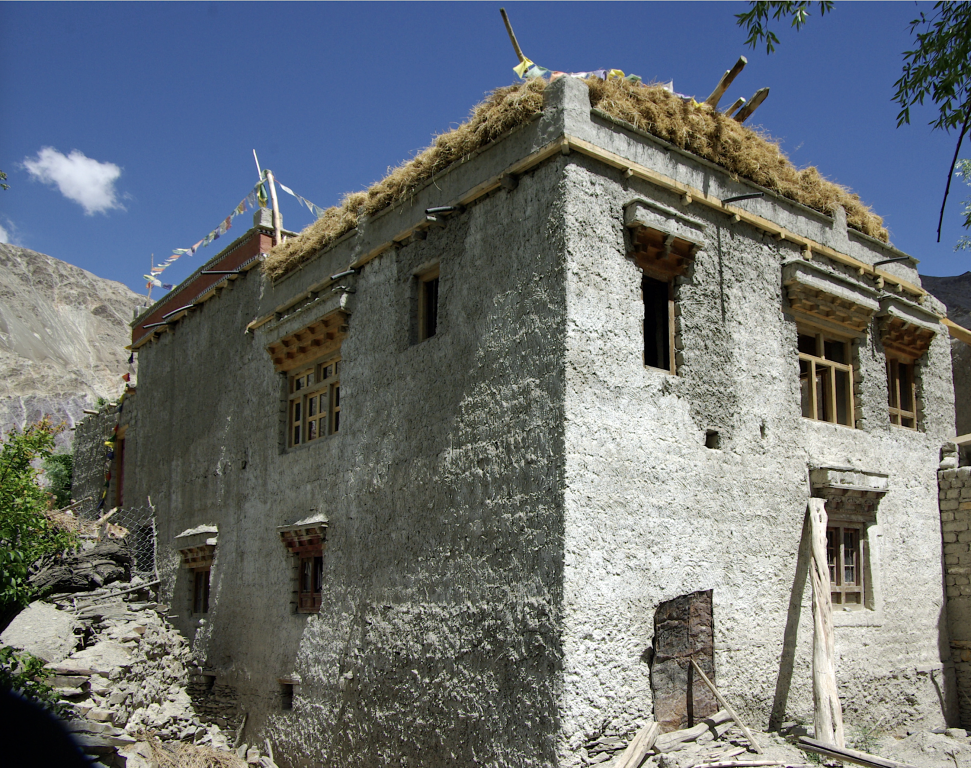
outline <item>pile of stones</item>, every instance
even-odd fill
[[[163,618],[168,608],[155,602],[156,585],[137,576],[125,581],[118,581],[81,593],[74,591],[51,594],[22,611],[0,636],[0,643],[20,648],[43,658],[54,675],[46,682],[54,687],[68,712],[67,725],[84,751],[105,768],[168,768],[188,763],[187,751],[195,750],[211,759],[191,761],[198,765],[276,768],[271,757],[264,756],[258,748],[234,744],[234,734],[226,734],[215,724],[204,722],[194,710],[186,688],[190,676],[191,650],[182,636]],[[102,567],[85,570],[97,573]]]

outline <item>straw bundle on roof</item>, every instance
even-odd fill
[[[814,167],[797,170],[774,141],[704,105],[686,101],[658,86],[642,86],[623,80],[587,79],[592,105],[600,110],[722,167],[735,176],[755,182],[801,204],[830,215],[840,204],[846,209],[848,226],[886,242],[889,238],[880,218],[846,188],[824,179]],[[470,119],[452,131],[439,135],[432,145],[365,191],[350,193],[296,237],[274,247],[264,263],[264,270],[273,280],[287,274],[357,226],[359,215],[372,215],[415,192],[432,176],[526,122],[542,109],[546,81],[538,77],[523,83],[498,89],[473,109]]]

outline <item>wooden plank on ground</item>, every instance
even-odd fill
[[[652,721],[639,730],[623,753],[610,763],[610,768],[638,768],[651,750],[660,733],[660,725],[656,722]]]
[[[912,765],[882,758],[866,753],[827,743],[804,736],[799,739],[797,745],[801,749],[870,768],[917,768]]]
[[[725,710],[720,710],[713,715],[707,718],[700,723],[690,728],[674,731],[660,735],[655,742],[653,749],[659,753],[670,751],[673,746],[687,742],[694,741],[717,726],[732,720],[731,715]]]

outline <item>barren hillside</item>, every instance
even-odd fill
[[[71,426],[81,417],[83,408],[92,406],[98,396],[115,397],[122,392],[121,374],[126,373],[128,352],[123,348],[130,341],[128,322],[142,298],[120,283],[101,279],[79,268],[40,253],[7,244],[0,244],[0,427],[5,432],[14,426],[22,427],[46,414]],[[59,442],[71,440],[68,432]]]

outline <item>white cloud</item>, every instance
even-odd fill
[[[10,244],[10,237],[6,229],[0,224],[0,243],[6,244]]]
[[[64,196],[80,204],[88,215],[124,207],[116,200],[115,182],[121,175],[121,167],[109,162],[102,162],[86,157],[81,151],[73,150],[66,156],[52,147],[43,147],[35,158],[25,158],[24,166],[35,179],[57,187]]]

